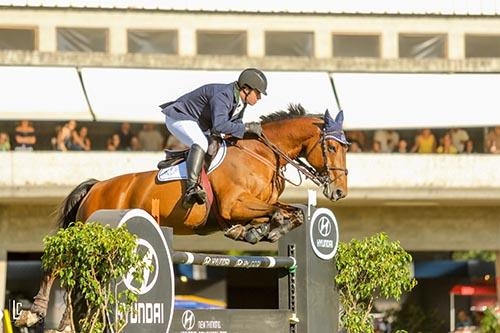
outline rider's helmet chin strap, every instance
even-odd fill
[[[251,89],[250,92],[247,92],[246,88],[242,88],[243,92],[245,96],[243,101],[244,105],[243,109],[245,109],[248,103],[247,100],[248,96],[251,92]]]

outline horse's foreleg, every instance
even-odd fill
[[[279,220],[276,222],[282,223],[279,219],[282,215],[279,208],[269,204],[249,194],[242,194],[235,201],[226,200],[220,208],[220,215],[227,220],[234,222],[241,222],[241,224],[236,224],[224,232],[226,236],[233,239],[246,241],[251,243],[255,243],[267,236],[270,230],[270,223],[274,220]]]
[[[44,273],[41,283],[39,292],[34,298],[34,302],[30,310],[23,310],[15,323],[16,327],[30,327],[34,325],[44,318],[45,318],[47,310],[50,293],[51,288],[56,277],[48,273]]]
[[[284,234],[297,227],[302,224],[305,220],[305,216],[301,209],[291,206],[279,203],[280,208],[281,208],[285,211],[286,217],[283,221],[279,226],[270,231],[266,238],[271,242],[275,242]]]

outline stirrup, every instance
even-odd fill
[[[207,196],[206,192],[201,185],[197,184],[196,185],[192,187],[187,190],[183,200],[183,207],[186,209],[190,208],[196,203],[200,205],[205,204],[207,200]]]

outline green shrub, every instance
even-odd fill
[[[66,302],[69,307],[70,314],[73,319],[73,299],[75,295],[82,297],[86,311],[79,322],[80,332],[86,332],[91,333],[104,332],[106,325],[112,325],[114,332],[122,331],[126,323],[127,314],[131,311],[131,304],[137,300],[137,296],[128,290],[118,291],[117,282],[130,271],[140,283],[146,266],[141,256],[136,253],[136,237],[128,232],[125,227],[113,228],[96,223],[87,223],[77,222],[66,229],[62,229],[55,235],[44,238],[45,249],[42,258],[42,266],[52,277],[58,277],[62,288],[66,289]],[[75,332],[75,326],[73,322],[71,327]]]
[[[380,233],[360,241],[354,239],[347,243],[340,244],[336,260],[336,265],[338,272],[336,279],[340,302],[342,306],[341,319],[342,326],[350,333],[364,333],[373,332],[372,321],[370,314],[375,299],[382,297],[399,299],[404,291],[410,291],[416,284],[416,280],[411,278],[410,269],[411,257],[401,246],[399,242],[391,242],[385,233]]]
[[[496,315],[495,311],[493,309],[489,308],[484,311],[484,316],[481,321],[480,324],[481,332],[484,333],[500,333],[500,317]]]

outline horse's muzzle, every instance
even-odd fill
[[[330,183],[330,184],[324,186],[323,193],[325,197],[331,201],[337,201],[345,197],[347,193],[345,192],[341,189],[336,187],[334,184]]]

